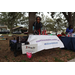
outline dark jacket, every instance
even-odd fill
[[[41,31],[42,25],[41,21],[40,23],[37,23],[36,20],[33,24],[35,30],[39,30],[40,29]]]

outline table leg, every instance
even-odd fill
[[[14,55],[16,58],[17,54],[17,51],[15,49],[14,51]]]

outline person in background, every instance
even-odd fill
[[[71,24],[66,30],[67,35],[69,32],[70,34],[74,32],[73,30],[73,26]]]
[[[36,20],[33,24],[33,28],[34,34],[38,34],[37,35],[41,34],[42,24],[40,21],[41,21],[41,17],[38,16],[37,15]]]

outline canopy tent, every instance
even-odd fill
[[[17,30],[22,28],[24,27],[20,26],[18,27],[14,27],[13,30]]]
[[[20,26],[19,27],[15,27],[14,26],[13,31],[22,31],[22,33],[26,32],[27,30],[27,28]]]
[[[28,29],[24,27],[25,28],[21,28],[22,33],[27,32]]]

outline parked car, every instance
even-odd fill
[[[8,30],[2,30],[1,29],[0,34],[9,34],[11,32]]]
[[[28,34],[28,32],[24,32],[24,34]]]
[[[11,34],[21,34],[23,32],[19,31],[15,31]]]

